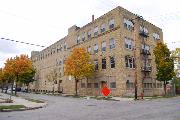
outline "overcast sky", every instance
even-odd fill
[[[162,28],[164,36],[164,40],[167,44],[170,50],[174,49],[180,45],[180,38],[180,9],[178,9],[180,5],[180,0],[0,0],[0,38],[7,38],[15,40],[37,44],[47,46],[55,42],[63,37],[67,34],[68,28],[75,24],[80,27],[81,27],[90,22],[92,14],[94,14],[96,18],[100,16],[114,8],[120,6],[136,14],[142,15],[145,19],[159,27]],[[44,48],[22,44],[3,40],[0,39],[0,67],[2,67],[6,59],[21,54],[29,54],[33,50],[41,50]]]

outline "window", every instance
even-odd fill
[[[89,46],[88,49],[87,49],[89,54],[91,54],[91,46]]]
[[[110,49],[116,48],[115,47],[115,41],[112,37],[110,40]]]
[[[114,19],[111,19],[109,22],[109,28],[111,31],[114,27]]]
[[[77,39],[77,44],[81,43],[80,42],[80,36],[78,34]]]
[[[102,43],[102,52],[105,52],[106,50],[106,42],[104,40]]]
[[[125,47],[132,50],[133,48],[134,43],[132,39],[128,38],[125,37]]]
[[[91,30],[89,30],[88,33],[88,39],[91,39]]]
[[[134,87],[134,83],[129,81],[128,79],[126,82],[126,89],[128,90],[129,89],[133,89]]]
[[[160,35],[156,33],[153,33],[153,39],[156,40],[160,40]]]
[[[94,60],[95,68],[95,70],[98,70],[98,60]]]
[[[129,56],[125,56],[125,61],[126,67],[131,68],[135,68],[134,58]]]
[[[61,51],[62,51],[62,45],[57,45],[57,53]],[[47,55],[46,54],[46,56],[47,56]]]
[[[82,35],[82,41],[85,41],[85,32],[83,32]]]
[[[111,68],[115,68],[115,61],[114,57],[110,57],[110,66]]]
[[[105,32],[106,28],[106,24],[104,22],[101,26],[101,33]]]
[[[106,69],[106,58],[103,58],[102,61],[102,69]]]
[[[87,88],[91,88],[92,83],[91,85],[91,83],[87,83]]]
[[[94,83],[94,88],[99,88],[99,84],[98,83]]]
[[[148,34],[148,32],[147,28],[140,26],[140,32],[144,32],[144,33]]]
[[[145,44],[141,44],[142,50],[142,52],[147,53],[150,51],[150,46]]]
[[[85,83],[81,83],[81,88],[85,88]]]
[[[110,84],[110,88],[116,88],[116,82],[111,82]]]
[[[58,65],[62,65],[62,60],[56,59],[56,63],[57,67]]]
[[[98,34],[98,27],[95,27],[94,32],[94,33],[95,38]]]
[[[68,44],[64,43],[64,48],[65,52],[67,49],[67,45]]]
[[[96,43],[94,46],[94,53],[98,53],[98,45]]]
[[[152,83],[144,83],[144,88],[150,89],[151,87],[152,89]]]
[[[133,22],[127,19],[124,19],[124,27],[129,30],[132,31],[134,29],[134,25]]]
[[[157,83],[157,88],[162,88],[162,83]]]

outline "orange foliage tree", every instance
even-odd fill
[[[91,63],[90,56],[86,51],[84,48],[74,48],[71,55],[66,59],[65,64],[65,74],[71,76],[73,76],[75,80],[75,92],[77,96],[77,87],[78,81],[84,78],[91,77],[89,76],[93,75],[94,71],[94,64]]]
[[[29,59],[27,55],[23,55],[23,54],[19,56],[17,56],[14,58],[7,59],[5,65],[4,70],[5,74],[7,74],[9,76],[13,77],[15,82],[17,83],[19,81],[21,77],[22,76],[26,73],[31,69],[33,69],[32,61]],[[16,91],[15,89],[15,93],[16,95]],[[16,88],[17,86],[17,85],[16,83]]]

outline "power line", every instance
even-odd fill
[[[180,41],[175,41],[166,43],[164,44],[174,44],[178,42],[180,42]]]
[[[44,47],[45,47],[45,46],[34,44],[26,42],[20,41],[15,40],[6,38],[0,38],[2,40],[4,40],[14,42],[25,44],[33,46]]]

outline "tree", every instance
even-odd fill
[[[57,80],[59,76],[57,70],[56,69],[52,69],[52,71],[49,71],[51,72],[47,75],[47,79],[51,82],[52,82],[52,91],[54,95],[54,84],[57,83]]]
[[[4,70],[7,75],[8,73],[8,76],[10,76],[14,78],[13,82],[14,81],[17,83],[21,78],[21,76],[22,76],[26,73],[31,69],[32,69],[32,61],[27,57],[29,56],[25,55],[21,54],[23,55],[17,56],[13,59],[14,58],[7,59],[6,63],[5,64]],[[15,95],[16,93],[16,91],[17,85],[16,83],[15,90]]]
[[[4,68],[0,68],[0,83],[2,90],[3,93],[4,82],[5,82],[3,69]]]
[[[90,56],[86,51],[84,48],[74,48],[71,55],[66,59],[65,64],[65,74],[71,76],[73,76],[75,80],[75,95],[77,95],[77,85],[79,81],[80,80],[84,78],[86,78],[92,75],[93,75],[94,71],[94,64],[92,64],[90,60]]]
[[[171,52],[171,57],[173,57],[175,62],[176,62],[180,63],[180,48],[175,48],[177,49]]]
[[[26,93],[27,92],[28,92],[29,83],[33,82],[34,80],[35,73],[35,69],[32,67],[33,68],[28,68],[30,69],[26,71],[22,74],[21,74],[20,78],[20,82],[26,85],[27,89]]]
[[[159,42],[155,48],[153,52],[154,52],[156,65],[157,69],[156,79],[159,81],[163,81],[164,85],[164,91],[166,96],[166,86],[168,83],[168,81],[172,80],[172,79],[174,76],[175,75],[174,70],[174,65],[173,58],[170,57],[171,52],[169,50],[167,47],[167,45],[166,45],[161,42]]]

